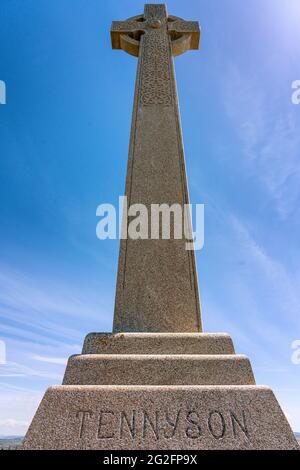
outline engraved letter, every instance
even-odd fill
[[[82,438],[85,425],[86,421],[85,422],[86,418],[91,418],[91,417],[93,413],[91,411],[87,411],[81,410],[76,413],[76,418],[79,418],[80,420],[79,436],[80,440]]]
[[[231,423],[232,423],[233,433],[234,437],[237,437],[237,433],[236,424],[237,424],[239,428],[240,428],[247,438],[248,440],[249,438],[249,432],[247,427],[245,413],[243,409],[242,413],[242,417],[243,423],[241,423],[241,422],[232,411],[230,411]]]
[[[148,422],[150,426],[155,436],[156,440],[160,439],[159,438],[158,418],[158,411],[155,412],[155,425],[154,425],[146,411],[144,411],[143,414],[144,414],[143,421],[143,434],[142,436],[144,440],[146,438],[147,424]]]
[[[193,426],[188,426],[185,433],[188,438],[195,439],[200,437],[202,432],[199,423],[199,416],[197,412],[195,411],[190,411],[187,413],[186,420]]]
[[[226,426],[224,418],[222,414],[218,411],[211,411],[208,418],[208,424],[209,430],[212,436],[216,439],[220,439],[224,437],[226,429]],[[217,423],[218,420],[219,422],[219,426],[215,424],[214,426],[213,422]],[[219,433],[216,428],[220,428],[220,429]]]
[[[123,411],[121,412],[120,419],[120,436],[121,440],[123,438],[124,430],[124,424],[126,423],[127,426],[131,435],[132,439],[134,439],[136,434],[136,429],[135,425],[136,421],[136,412],[137,411],[133,410],[132,414],[131,423],[129,420],[125,412]]]
[[[169,416],[168,411],[166,411],[166,420],[168,424],[169,424],[171,428],[171,432],[169,434],[165,429],[164,434],[165,438],[169,439],[174,437],[175,434],[178,426],[181,410],[180,408],[175,419],[175,422],[172,421]]]
[[[115,433],[114,432],[106,434],[102,434],[101,429],[101,428],[106,426],[110,429],[112,429],[111,422],[111,420],[106,420],[106,423],[105,420],[105,415],[109,416],[110,415],[114,416],[114,412],[112,411],[108,411],[102,410],[100,411],[98,427],[98,432],[97,437],[100,439],[112,439],[115,435]]]

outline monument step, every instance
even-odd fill
[[[268,387],[254,386],[191,386],[187,387],[153,386],[56,386],[48,389],[29,428],[23,443],[23,449],[84,449],[114,450],[129,449],[170,449],[174,450],[189,449],[300,449],[296,439],[272,391]]]
[[[125,333],[91,333],[85,337],[82,354],[206,354],[235,354],[233,343],[231,338],[228,334],[222,333]]]
[[[91,355],[76,355],[69,358],[63,382],[66,385],[194,385],[254,385],[255,381],[250,362],[246,356],[236,355],[121,355],[103,355],[93,354]]]

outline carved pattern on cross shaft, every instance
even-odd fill
[[[166,18],[167,14],[166,10],[165,5],[150,4],[146,4],[144,9],[144,13],[148,20],[149,19],[155,17],[155,18],[164,19]]]
[[[144,105],[158,104],[163,105],[172,105],[172,92],[169,54],[170,56],[168,39],[164,34],[148,33],[143,38],[144,43],[142,59],[142,70],[141,83],[140,102]]]

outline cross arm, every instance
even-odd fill
[[[187,34],[191,37],[190,44],[190,49],[199,49],[200,37],[200,29],[198,21],[186,21],[179,19],[168,23],[168,31],[172,36],[176,37],[177,34]]]
[[[120,38],[121,34],[125,34],[136,33],[142,30],[141,25],[142,24],[137,21],[132,20],[134,21],[113,21],[111,27],[110,32],[112,48],[115,49],[121,49],[121,45]]]
[[[112,48],[115,49],[121,49],[120,35],[125,34],[135,33],[141,31],[142,31],[141,23],[137,21],[131,20],[133,21],[114,21],[112,22],[111,31],[111,36]]]

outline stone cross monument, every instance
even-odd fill
[[[145,5],[144,14],[122,22],[113,22],[111,32],[112,48],[123,50],[138,57],[138,62],[126,186],[126,194],[129,208],[132,204],[144,204],[147,208],[152,204],[180,204],[182,207],[189,202],[175,78],[172,55],[177,55],[199,47],[200,32],[198,22],[188,21],[168,16],[165,5]],[[126,240],[121,241],[114,322],[114,331],[175,332],[201,332],[200,312],[197,277],[194,252],[185,249],[185,240]]]
[[[82,354],[70,357],[62,384],[48,389],[29,428],[23,445],[24,449],[295,449],[299,446],[272,391],[268,387],[256,385],[249,358],[236,354],[230,336],[224,333],[202,333],[197,277],[194,253],[185,249],[185,239],[121,239],[113,333],[91,333],[85,339]],[[186,205],[189,201],[174,70],[172,57],[192,49],[198,49],[200,36],[198,23],[167,15],[166,5],[145,5],[144,13],[123,22],[113,22],[111,32],[112,48],[123,50],[138,57],[138,63],[126,185],[127,205],[142,204],[149,208],[151,204]]]

